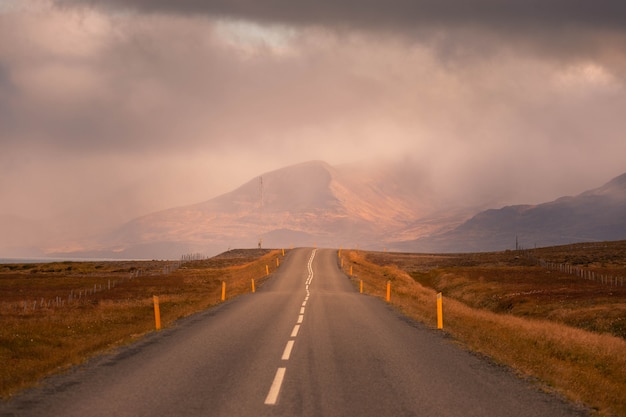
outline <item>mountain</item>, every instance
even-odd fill
[[[548,246],[588,241],[601,241],[626,239],[626,173],[599,188],[588,191],[573,197],[563,197],[551,202],[537,205],[518,205],[482,211],[453,230],[395,244],[391,247],[396,250],[423,252],[464,252],[501,250],[509,248],[515,248],[518,243],[521,247]]]
[[[230,192],[201,203],[157,212],[135,219],[114,231],[87,250],[73,256],[144,258],[177,258],[186,253],[216,254],[232,247],[255,247],[260,243],[265,247],[312,246],[354,247],[382,249],[389,243],[443,230],[460,223],[476,211],[458,210],[441,211],[428,188],[416,177],[404,178],[406,173],[396,167],[347,165],[335,167],[321,161],[311,161],[262,174]],[[68,256],[56,252],[54,256]]]
[[[410,164],[380,165],[353,165],[331,166],[321,161],[311,161],[264,173],[230,192],[200,203],[156,212],[134,219],[108,234],[82,246],[70,245],[62,252],[46,253],[50,256],[73,257],[176,259],[184,254],[199,253],[211,256],[231,248],[308,246],[349,247],[376,250],[386,249],[413,252],[464,252],[515,249],[516,242],[525,247],[554,245],[584,241],[626,239],[626,173],[599,188],[539,205],[519,205],[481,211],[486,207],[465,207],[440,201],[420,171]]]

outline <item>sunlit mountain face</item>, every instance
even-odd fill
[[[70,250],[53,252],[55,256],[72,256],[175,259],[186,253],[216,254],[231,248],[317,246],[424,252],[461,252],[511,249],[519,245],[527,247],[595,240],[617,240],[626,238],[626,173],[601,187],[573,197],[563,197],[552,202],[536,205],[519,205],[487,210],[479,206],[465,206],[442,203],[431,189],[420,178],[389,166],[333,166],[321,161],[312,161],[261,174],[232,191],[201,203],[156,212],[134,219],[104,236],[72,246]]]

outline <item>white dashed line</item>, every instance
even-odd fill
[[[293,340],[289,340],[286,345],[281,359],[284,360],[289,360],[295,341]]]
[[[298,317],[297,322],[292,331],[290,337],[292,338],[296,338],[298,334],[304,318],[305,307],[310,295],[309,287],[313,278],[313,270],[312,265],[317,249],[313,249],[307,265],[308,271],[308,277],[305,284],[306,295],[302,304]],[[275,405],[277,402],[284,378],[286,370],[286,367],[278,367],[276,374],[265,401],[265,405]],[[286,345],[282,355],[281,360],[285,361],[289,360],[296,340],[289,340]]]
[[[269,392],[265,400],[265,404],[270,405],[275,405],[277,401],[284,378],[286,368],[282,367],[278,368],[274,379]]]

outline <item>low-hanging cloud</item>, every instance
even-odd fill
[[[626,97],[626,6],[617,1],[443,2],[419,1],[361,2],[209,1],[33,0],[34,6],[0,12],[0,196],[0,214],[19,214],[29,217],[64,216],[84,225],[92,221],[75,213],[90,213],[107,226],[156,209],[200,201],[230,189],[265,171],[309,159],[324,159],[332,164],[374,159],[403,160],[408,184],[426,179],[445,200],[457,204],[538,202],[595,186],[626,170],[623,162]]]

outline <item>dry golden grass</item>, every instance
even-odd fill
[[[281,257],[280,251],[233,251],[222,256],[203,261],[188,262],[174,272],[162,273],[169,262],[136,262],[68,263],[38,265],[0,266],[0,384],[0,396],[5,398],[21,389],[31,386],[43,377],[82,362],[92,355],[130,342],[155,329],[153,295],[159,296],[162,327],[167,327],[177,320],[221,302],[221,281],[227,282],[227,299],[251,291],[251,279],[256,279],[255,286],[261,286],[266,276],[265,265],[269,265],[271,271],[276,270],[276,258]],[[108,288],[82,298],[68,300],[68,292],[95,286]],[[38,306],[32,310],[31,300],[64,298],[64,306],[40,307],[41,301],[35,301]],[[124,278],[140,269],[144,272],[137,277],[123,282],[108,290],[109,281]],[[23,306],[25,298],[29,299],[26,310]]]
[[[599,334],[538,318],[517,317],[509,313],[503,314],[471,306],[446,296],[444,292],[444,330],[470,349],[484,354],[519,371],[524,375],[536,378],[576,402],[585,404],[595,410],[599,415],[612,416],[626,416],[626,340],[607,334]],[[386,282],[390,281],[392,286],[391,303],[405,314],[432,327],[436,327],[436,290],[421,285],[406,272],[393,265],[380,265],[369,261],[366,253],[350,251],[344,254],[344,271],[348,274],[352,265],[354,275],[352,279],[357,288],[361,279],[364,284],[364,292],[385,299]],[[449,289],[466,282],[461,278],[452,275],[447,277]],[[441,274],[452,274],[445,271]]]

